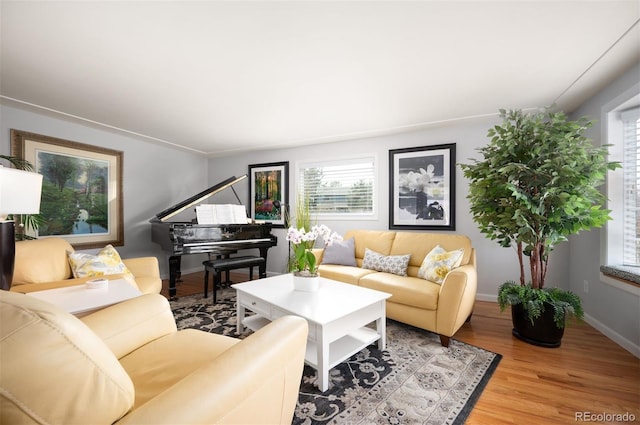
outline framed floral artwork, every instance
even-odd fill
[[[455,230],[455,144],[443,144],[439,145],[389,150],[389,229]]]

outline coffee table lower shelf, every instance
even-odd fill
[[[315,385],[323,392],[328,391],[330,379],[329,370],[376,341],[379,349],[384,350],[386,346],[386,300],[392,295],[382,292],[320,277],[320,288],[315,292],[295,291],[293,285],[293,274],[280,275],[233,285],[237,295],[237,332],[242,332],[244,325],[255,331],[281,316],[294,315],[306,319],[308,324],[308,333],[305,357],[305,363],[318,371]],[[246,316],[247,311],[252,311],[254,315]]]
[[[360,351],[364,348],[380,339],[380,336],[376,330],[368,327],[362,327],[351,332],[334,341],[329,344],[329,368],[336,366],[349,358],[354,354]],[[307,344],[305,358],[305,363],[318,370],[318,347],[314,340],[308,339]],[[255,314],[244,318],[242,324],[254,332],[270,323],[270,320],[259,315]]]

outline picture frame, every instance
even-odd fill
[[[118,246],[124,245],[123,201],[123,152],[87,144],[19,130],[10,129],[12,156],[29,161],[34,166],[34,171],[43,175],[43,184],[40,215],[45,219],[32,236],[40,238],[59,237],[66,239],[75,249],[101,248],[107,245]]]
[[[250,218],[259,222],[271,222],[273,228],[285,228],[286,225],[289,196],[289,161],[285,162],[277,162],[258,164],[252,164],[248,166],[249,176],[249,196]]]
[[[455,230],[455,167],[456,147],[455,143],[389,150],[389,229],[442,230]]]

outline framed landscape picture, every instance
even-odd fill
[[[255,164],[249,165],[249,193],[250,217],[256,221],[271,222],[274,228],[285,228],[286,210],[289,198],[288,179],[289,162],[275,162],[273,163]]]
[[[439,145],[389,150],[389,229],[455,230],[455,144],[443,144]]]
[[[36,172],[43,175],[43,183],[41,203],[41,214],[44,220],[34,236],[40,237],[63,237],[76,249],[85,249],[103,247],[108,244],[119,246],[124,245],[122,187],[122,172],[123,152],[77,142],[11,129],[12,155],[30,162]]]

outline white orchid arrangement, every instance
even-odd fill
[[[317,239],[322,238],[326,247],[330,245],[334,242],[342,240],[342,236],[332,231],[325,225],[316,225],[308,232],[303,228],[298,229],[292,226],[288,230],[286,240],[291,243],[295,258],[293,262],[291,271],[301,273],[307,273],[310,275],[317,275],[317,270],[316,258],[311,250],[314,246]]]

